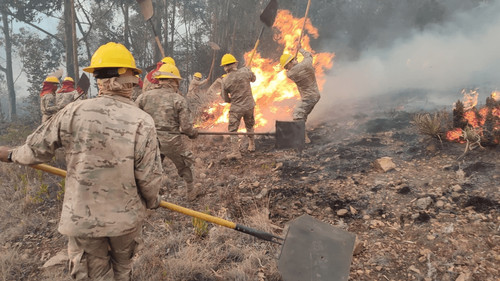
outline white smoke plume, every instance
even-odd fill
[[[358,61],[340,62],[334,65],[330,73],[322,93],[322,98],[311,115],[312,118],[324,115],[340,103],[345,103],[356,99],[371,98],[385,94],[395,94],[399,92],[407,92],[412,89],[421,93],[427,93],[428,97],[434,99],[443,104],[450,104],[460,98],[459,92],[464,88],[478,88],[483,98],[490,93],[485,90],[500,87],[500,1],[494,1],[488,4],[481,5],[476,8],[452,15],[447,22],[430,26],[423,30],[412,30],[412,35],[395,42],[384,49],[368,49],[363,51]],[[482,87],[485,91],[481,92]]]

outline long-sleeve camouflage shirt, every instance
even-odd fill
[[[254,82],[256,78],[255,74],[250,70],[246,66],[235,71],[229,72],[226,77],[222,81],[222,87],[221,95],[224,101],[231,103],[230,111],[239,112],[244,112],[251,109],[255,106],[255,101],[253,97],[250,82]]]
[[[78,98],[80,94],[79,94],[77,90],[76,90],[69,92],[65,92],[57,93],[56,96],[56,103],[59,110],[63,108],[68,104],[72,102],[77,98]]]
[[[289,78],[296,83],[299,92],[302,100],[318,101],[320,98],[320,94],[315,75],[315,70],[313,66],[313,59],[311,54],[303,49],[299,50],[303,54],[304,58],[301,62],[292,67],[287,73],[288,78]]]
[[[123,235],[133,231],[145,216],[145,209],[157,206],[160,186],[163,182],[163,173],[154,122],[151,116],[141,110],[130,100],[124,97],[104,95],[94,99],[78,101],[71,103],[40,126],[27,139],[25,144],[13,150],[12,158],[14,162],[26,165],[41,163],[51,160],[57,148],[64,147],[67,166],[67,172],[63,205],[58,231],[69,236],[96,237],[110,237]]]
[[[54,93],[50,93],[43,95],[40,99],[41,109],[41,113],[46,116],[49,117],[56,113],[60,109],[57,105],[56,98],[56,94]]]
[[[208,83],[208,79],[203,80],[193,79],[190,83],[188,89],[187,97],[197,97],[200,93],[200,87],[205,84]]]
[[[170,87],[163,87],[161,88],[155,89],[145,92],[138,97],[136,101],[138,106],[153,117],[155,124],[157,130],[163,132],[183,132],[189,136],[193,134],[193,122],[188,107],[186,99]]]

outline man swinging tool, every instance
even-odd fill
[[[247,67],[243,67],[237,70],[237,64],[238,62],[234,56],[230,54],[226,54],[222,57],[221,64],[227,73],[226,77],[222,79],[221,95],[224,101],[230,103],[228,131],[231,132],[237,132],[242,118],[243,118],[247,133],[254,133],[255,118],[254,117],[254,108],[256,104],[252,94],[250,83],[255,82],[256,78],[255,74]],[[241,154],[239,150],[238,136],[231,136],[231,153],[226,157],[230,159],[237,159],[241,158]],[[248,135],[248,151],[252,152],[255,151],[255,143],[253,135]]]
[[[46,162],[51,160],[57,148],[63,147],[66,154],[67,170],[64,199],[58,231],[68,237],[69,272],[73,280],[131,280],[132,259],[146,214],[146,209],[158,209],[161,199],[158,192],[164,180],[154,121],[151,116],[138,108],[130,99],[133,86],[139,80],[133,75],[141,72],[136,66],[133,56],[123,45],[111,42],[99,47],[92,57],[91,64],[83,70],[92,73],[97,79],[99,94],[97,98],[72,102],[39,127],[27,139],[25,144],[16,148],[0,147],[0,161],[29,165]]]
[[[300,63],[298,63],[296,57],[290,54],[283,54],[280,59],[280,63],[283,68],[287,70],[287,76],[296,83],[298,89],[302,100],[294,110],[293,115],[293,120],[298,121],[302,120],[305,122],[308,116],[316,105],[320,98],[320,94],[315,75],[315,70],[313,66],[313,59],[311,53],[303,49],[299,49],[304,58]],[[310,140],[306,132],[305,137],[305,142],[310,144]]]

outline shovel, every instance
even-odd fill
[[[285,238],[280,237],[273,234],[245,226],[220,218],[179,206],[162,200],[159,206],[173,211],[197,218],[248,234],[260,239],[282,245],[280,256],[278,262],[278,268],[285,281],[347,281],[356,235],[315,219],[307,215],[300,216],[290,222]],[[45,164],[31,165],[31,167],[66,178],[66,171]]]
[[[82,73],[77,85],[77,89],[80,93],[80,95],[72,101],[76,101],[77,100],[85,94],[88,90],[90,86],[90,81],[88,77],[85,73]]]
[[[162,55],[162,57],[165,57],[165,53],[155,30],[154,24],[152,23],[151,19],[154,13],[153,7],[152,0],[136,0],[138,3],[140,7],[141,12],[145,20],[149,22],[152,28],[154,36],[155,36],[155,40]]]
[[[296,149],[300,152],[302,151],[305,145],[305,121],[276,121],[275,126],[276,132],[219,132],[199,131],[198,134],[201,135],[245,135],[247,136],[252,135],[256,135],[275,136],[275,147],[278,149],[286,149],[291,148]],[[172,132],[168,133],[175,134],[182,134],[184,133]]]
[[[265,28],[265,26],[271,27],[274,23],[276,16],[278,7],[278,3],[277,0],[271,0],[260,15],[260,19],[264,24],[262,27],[257,40],[250,56],[247,66],[250,67],[255,53],[258,46],[260,42],[260,40]]]
[[[219,45],[213,42],[209,42],[208,44],[209,44],[213,51],[213,56],[211,65],[209,73],[207,79],[210,79],[213,69],[215,61],[216,52],[221,49],[220,48]]]
[[[308,3],[306,7],[306,10],[304,18],[304,22],[302,27],[300,37],[299,35],[298,47],[295,54],[295,56],[296,58],[301,47],[301,41],[303,36],[306,23],[310,6],[311,2],[311,0],[308,0]]]

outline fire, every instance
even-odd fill
[[[251,69],[256,74],[256,81],[251,85],[254,98],[256,102],[255,113],[255,127],[256,131],[264,131],[273,130],[275,120],[291,120],[293,108],[300,98],[296,85],[292,81],[287,78],[286,73],[279,65],[279,59],[281,52],[272,58],[265,58],[261,57],[260,53],[256,52],[253,58]],[[283,46],[284,53],[295,53],[303,24],[305,18],[296,18],[291,15],[290,11],[286,10],[279,10],[273,28],[275,32],[274,40]],[[334,53],[318,53],[311,49],[309,34],[315,38],[319,36],[316,28],[307,20],[301,46],[312,54],[314,58],[313,64],[316,71],[316,77],[320,91],[321,91],[325,82],[325,76],[324,72],[333,66]],[[198,126],[205,129],[225,128],[228,121],[229,104],[222,103],[215,103],[209,108],[211,118]],[[244,55],[246,61],[248,61],[251,54],[251,50]],[[298,61],[302,61],[302,57],[299,53]]]
[[[449,141],[461,142],[465,142],[464,135],[464,131],[465,127],[469,127],[475,130],[481,138],[485,137],[485,141],[497,144],[500,142],[500,99],[497,91],[492,92],[484,107],[477,109],[478,91],[475,90],[468,92],[464,90],[462,92],[464,96],[462,103],[463,105],[463,111],[459,110],[457,104],[455,104],[454,116],[454,120],[458,120],[462,119],[465,123],[459,122],[461,128],[455,128],[452,130],[447,132],[446,137]]]

